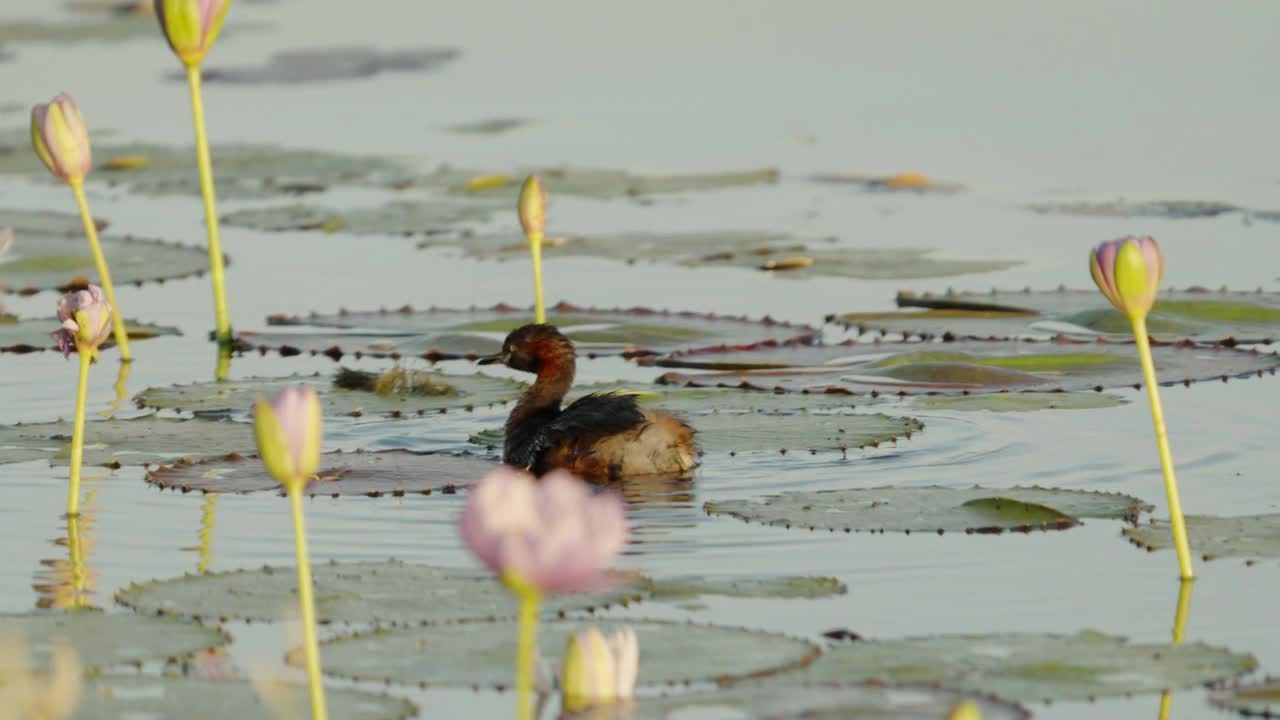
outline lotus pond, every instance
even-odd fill
[[[577,394],[606,389],[639,390],[641,404],[681,414],[698,432],[703,462],[692,477],[622,481],[632,537],[618,565],[643,577],[603,595],[561,597],[544,607],[541,654],[554,664],[569,633],[585,624],[634,626],[641,644],[637,718],[942,717],[961,698],[977,698],[986,718],[1205,718],[1280,712],[1280,628],[1280,486],[1274,479],[1280,324],[1280,161],[1273,138],[1280,111],[1267,89],[1277,58],[1274,7],[1226,13],[1199,1],[1033,5],[665,2],[621,9],[594,3],[455,5],[238,0],[206,65],[205,89],[236,351],[219,383],[204,231],[184,82],[150,17],[110,3],[7,3],[0,14],[0,227],[14,227],[15,246],[0,259],[0,528],[0,631],[25,635],[36,669],[50,663],[50,638],[71,634],[86,675],[78,718],[272,716],[261,704],[305,716],[289,506],[253,454],[253,398],[299,383],[316,388],[325,414],[325,456],[307,505],[327,694],[334,718],[509,717],[514,603],[460,543],[456,524],[469,486],[499,464],[504,418],[529,377],[472,362],[532,316],[528,253],[514,210],[521,179],[539,170],[551,199],[543,267],[551,318],[579,347]],[[64,89],[75,95],[94,137],[94,170],[85,183],[134,342],[131,365],[107,348],[91,376],[81,520],[64,517],[75,364],[50,351],[57,289],[94,271],[70,196],[31,152],[28,108]],[[1198,579],[1179,583],[1146,394],[1127,324],[1092,287],[1085,260],[1096,242],[1127,234],[1154,235],[1165,249],[1164,287],[1149,322]]]

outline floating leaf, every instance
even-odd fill
[[[1234,711],[1245,716],[1269,718],[1280,717],[1280,678],[1268,677],[1261,681],[1247,684],[1230,685],[1212,690],[1209,696],[1210,703],[1221,709]]]
[[[224,215],[221,221],[229,226],[244,227],[268,232],[311,230],[358,235],[388,235],[403,236],[436,235],[455,229],[457,225],[485,222],[501,209],[497,205],[460,199],[428,199],[411,201],[397,201],[375,207],[338,210],[309,205],[293,205],[243,209]]]
[[[1128,399],[1108,393],[1062,393],[1010,392],[1006,393],[989,393],[961,396],[916,396],[912,402],[912,408],[955,411],[1020,412],[1043,410],[1067,410],[1108,408],[1127,404]]]
[[[135,16],[112,16],[101,18],[93,22],[57,22],[7,20],[0,23],[0,44],[43,44],[66,45],[79,42],[121,42],[135,37],[150,36],[156,32],[155,19]]]
[[[1225,517],[1187,515],[1185,518],[1190,548],[1207,560],[1225,557],[1239,557],[1255,559],[1280,557],[1280,514]],[[1133,543],[1150,551],[1172,548],[1172,530],[1166,519],[1152,519],[1150,523],[1134,528],[1125,528],[1124,533]]]
[[[475,121],[455,124],[445,128],[451,132],[470,135],[494,135],[506,133],[529,125],[530,121],[522,118],[514,117],[494,117]]]
[[[352,453],[334,452],[323,454],[317,478],[306,487],[305,493],[311,496],[397,496],[427,494],[478,480],[497,466],[494,462],[466,456],[416,453],[403,450],[388,450],[375,452],[356,451]],[[209,493],[246,493],[275,490],[283,494],[279,484],[256,456],[233,455],[219,460],[207,460],[194,463],[180,463],[155,469],[148,473],[147,482],[160,488]]]
[[[791,492],[766,496],[761,500],[734,500],[706,503],[703,508],[710,514],[723,514],[766,525],[851,532],[933,532],[1000,533],[1007,531],[1058,530],[1074,527],[1081,518],[1102,518],[1134,521],[1147,506],[1137,498],[1119,494],[1035,487],[1017,487],[1005,489],[953,488],[930,486]]]
[[[1042,203],[1027,205],[1027,209],[1040,214],[1063,214],[1092,217],[1150,218],[1165,219],[1194,219],[1214,217],[1227,213],[1239,212],[1243,209],[1233,204],[1211,201],[1131,201],[1118,200],[1101,202],[1074,202]]]
[[[848,587],[833,577],[785,576],[708,577],[700,576],[688,576],[653,579],[649,583],[650,599],[664,601],[682,600],[704,596],[713,596],[743,598],[822,598],[845,594]]]
[[[719,190],[775,183],[780,173],[776,168],[761,168],[738,171],[662,175],[638,175],[623,170],[564,167],[542,167],[518,168],[506,171],[481,171],[443,167],[432,173],[416,177],[405,183],[414,186],[494,199],[504,206],[514,206],[521,182],[530,174],[538,174],[545,190],[555,196],[570,195],[605,199]],[[477,177],[491,178],[496,181],[476,184],[472,181]]]
[[[759,368],[699,374],[667,373],[658,382],[681,385],[740,387],[759,390],[822,392],[918,394],[963,394],[1030,390],[1045,392],[1141,387],[1141,370],[1133,344],[1123,343],[1076,342],[1061,340],[1048,342],[1006,341],[959,341],[947,343],[845,343],[834,345],[811,345],[796,343],[737,352],[686,351],[655,360],[655,364],[672,367],[717,368]],[[1250,377],[1273,373],[1280,364],[1278,355],[1248,350],[1181,344],[1151,348],[1159,379],[1168,384]]]
[[[804,670],[769,681],[790,684],[856,683],[869,681],[934,685],[985,693],[1020,702],[1081,701],[1194,687],[1248,673],[1257,666],[1254,657],[1199,643],[1168,644],[1130,644],[1123,638],[1085,630],[1074,635],[1025,634],[953,635],[846,643],[831,648]]]
[[[513,380],[479,374],[457,375],[394,368],[386,373],[411,373],[420,382],[432,382],[431,392],[377,392],[369,390],[335,386],[335,379],[355,376],[357,381],[363,378],[361,372],[343,369],[337,376],[329,374],[299,375],[271,378],[255,377],[229,381],[146,388],[135,399],[140,406],[200,413],[220,413],[232,411],[249,411],[258,396],[273,396],[285,388],[301,384],[314,388],[318,393],[324,415],[332,416],[388,415],[396,418],[454,409],[468,409],[503,403],[515,398],[525,386]],[[3,325],[0,325],[0,341],[4,338]]]
[[[34,210],[3,208],[0,212],[0,227],[11,227],[14,231],[19,243],[26,233],[41,235],[64,235],[83,238],[84,229],[80,215],[76,213],[45,210]],[[95,228],[100,231],[105,230],[110,224],[101,218],[95,220]]]
[[[118,720],[122,718],[182,718],[186,720],[221,720],[228,717],[243,720],[275,720],[280,717],[260,693],[255,682],[225,680],[206,680],[176,677],[124,676],[105,675],[86,679],[82,694],[85,699],[71,716],[71,720]],[[328,710],[332,717],[348,720],[405,720],[418,714],[415,706],[406,699],[345,688],[326,687],[325,694]],[[308,687],[301,684],[268,681],[272,699],[289,708],[307,708],[309,701]]]
[[[888,176],[884,176],[826,173],[813,176],[813,181],[825,184],[849,185],[873,192],[898,192],[951,194],[964,190],[964,186],[954,183],[937,181],[921,173],[907,172]]]
[[[581,356],[624,354],[628,356],[655,354],[680,348],[728,345],[741,346],[814,336],[810,327],[764,319],[756,322],[745,318],[688,312],[657,311],[643,308],[619,309],[589,309],[562,303],[548,309],[548,320],[573,340]],[[497,352],[506,333],[532,321],[532,311],[500,305],[491,308],[415,310],[409,307],[371,312],[340,312],[334,315],[313,314],[305,317],[271,316],[267,322],[276,325],[306,325],[325,328],[357,329],[392,334],[398,356],[414,355],[433,360],[485,355]],[[244,334],[237,337],[243,347],[273,347],[260,335]],[[329,354],[340,357],[346,348],[337,345]],[[370,337],[362,335],[363,345],[358,339],[356,347],[366,347]],[[326,333],[322,344],[335,336]]]
[[[18,236],[13,248],[0,259],[0,292],[30,294],[44,290],[56,290],[87,279],[98,280],[89,244],[83,237],[59,232],[43,233],[30,230]],[[208,269],[207,250],[158,241],[123,237],[103,237],[101,241],[103,252],[109,260],[112,278],[117,286],[175,279],[202,274]]]
[[[352,679],[425,686],[458,687],[499,687],[511,683],[511,659],[515,654],[516,626],[511,622],[457,624],[362,634],[325,642],[322,649],[325,673]],[[817,647],[806,641],[775,634],[716,626],[642,620],[626,623],[635,630],[644,655],[637,682],[642,685],[658,685],[741,678],[764,675],[803,665],[819,653]],[[625,623],[557,621],[539,625],[539,646],[553,656],[564,648],[570,633],[594,624],[607,633]],[[301,658],[295,650],[287,660],[292,664],[300,664]]]
[[[489,571],[443,568],[388,561],[315,564],[313,568],[317,620],[322,623],[406,625],[515,617],[516,604]],[[261,569],[194,575],[131,585],[117,593],[116,601],[140,612],[212,619],[221,618],[269,622],[280,620],[288,607],[296,607],[297,574],[294,567],[265,567]],[[543,605],[544,617],[638,599],[639,591],[624,586],[604,593],[556,596],[547,599]]]
[[[53,641],[63,639],[74,648],[81,664],[86,667],[101,668],[127,663],[131,664],[179,657],[229,643],[231,638],[219,629],[173,619],[123,614],[107,614],[94,610],[81,610],[73,612],[37,612],[21,614],[0,614],[0,636],[22,638],[30,645],[34,667],[45,669],[49,668]]]
[[[408,50],[386,50],[356,47],[323,48],[290,50],[275,53],[267,63],[257,67],[221,68],[215,66],[203,70],[204,81],[211,82],[257,85],[261,84],[284,85],[330,82],[359,79],[389,72],[422,72],[434,70],[452,62],[460,55],[460,51],[453,48],[427,48]]]
[[[194,460],[221,457],[229,452],[248,453],[256,448],[252,426],[245,423],[196,419],[187,421],[148,415],[132,419],[112,419],[88,422],[85,431],[84,462],[88,465],[146,465],[185,459]],[[46,459],[57,465],[67,465],[72,427],[68,421],[0,426],[0,464]]]
[[[57,345],[50,334],[60,325],[55,318],[21,319],[10,316],[0,316],[0,353],[15,353],[19,354],[47,350],[57,350]],[[126,331],[130,340],[144,340],[162,336],[176,336],[182,334],[176,327],[139,323],[135,320],[125,319]],[[101,347],[114,347],[114,339],[108,339]]]

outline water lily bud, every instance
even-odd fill
[[[73,99],[63,92],[46,104],[38,104],[32,108],[31,130],[33,147],[45,166],[56,176],[68,184],[82,181],[91,169],[92,158],[89,137],[80,112]]]
[[[66,358],[73,350],[82,354],[94,355],[101,344],[111,335],[111,324],[112,308],[101,288],[90,284],[87,289],[71,292],[60,298],[57,304],[57,318],[61,325],[52,335]]]
[[[318,472],[322,437],[322,413],[318,397],[314,389],[297,386],[286,389],[269,401],[260,397],[255,406],[255,432],[261,459],[270,473],[283,484],[301,482]]]
[[[980,708],[973,702],[969,700],[964,700],[953,707],[947,716],[947,720],[982,720],[983,716]]]
[[[624,628],[607,637],[595,626],[570,635],[561,671],[562,705],[568,712],[576,712],[591,707],[628,699],[633,696],[638,666],[638,641],[632,628]]]
[[[12,227],[0,228],[0,256],[2,256],[8,252],[12,247],[14,243],[14,231]]]
[[[540,178],[536,173],[528,177],[522,186],[518,201],[518,213],[521,224],[527,236],[541,236],[545,233],[546,219],[546,194],[540,183]]]
[[[1090,269],[1094,280],[1100,290],[1116,308],[1131,318],[1144,317],[1149,313],[1155,302],[1163,270],[1163,255],[1156,241],[1150,237],[1134,237],[1130,236],[1102,243],[1090,253]]]
[[[155,0],[155,14],[170,46],[184,65],[196,65],[202,62],[217,37],[230,4],[230,0]]]

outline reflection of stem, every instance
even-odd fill
[[[204,501],[202,506],[201,527],[199,535],[197,574],[207,574],[211,563],[212,536],[215,525],[215,519],[217,503],[217,494],[209,493],[204,496]]]
[[[68,541],[71,566],[71,597],[70,608],[79,609],[87,606],[86,578],[87,576],[80,527],[81,518],[77,515],[68,516]]]
[[[313,590],[302,503],[303,481],[299,479],[287,484],[293,520],[298,572],[299,593],[304,639],[304,652],[309,685],[313,720],[328,720],[318,648]]]
[[[87,203],[82,181],[76,180],[70,183],[78,205],[85,233],[89,241],[97,272],[107,299],[111,306],[114,338],[120,350],[121,358],[126,363],[132,359],[122,313],[116,298],[107,263],[101,248],[95,224]]]
[[[89,366],[92,361],[92,354],[86,350],[78,353],[79,363],[79,371],[70,460],[70,478],[67,511],[68,517],[76,517],[79,513],[81,469],[83,461],[83,452],[87,391]]]
[[[1185,638],[1185,629],[1189,613],[1190,602],[1193,580],[1183,578],[1180,582],[1179,594],[1175,614],[1175,618],[1172,633],[1172,645],[1176,646],[1181,644]],[[1172,693],[1167,691],[1162,694],[1159,716],[1160,720],[1168,720],[1171,711]]]
[[[207,230],[212,284],[213,284],[217,343],[227,346],[231,341],[231,334],[225,287],[224,259],[221,249],[212,167],[205,121],[199,65],[194,63],[186,66],[196,140],[196,151]]]
[[[228,344],[219,344],[215,376],[216,380],[221,381],[226,380],[228,376],[232,357],[231,346]]]
[[[102,414],[109,417],[113,411],[122,409],[127,397],[127,383],[132,365],[132,362],[122,362],[119,369],[116,382],[112,387],[116,392],[116,396],[109,411]]]
[[[534,278],[535,300],[535,323],[545,323],[546,319],[542,275],[542,247],[543,235],[539,232],[535,232],[528,235],[531,250]]]
[[[1173,539],[1177,553],[1181,579],[1188,580],[1194,578],[1188,540],[1168,439],[1149,342],[1145,315],[1134,315],[1131,319],[1140,357],[1144,379],[1148,392],[1158,448],[1169,505]]]
[[[503,575],[502,580],[516,596],[519,603],[519,616],[516,679],[517,720],[533,720],[533,694],[535,667],[537,656],[537,618],[541,595],[539,590],[514,574],[508,572]]]

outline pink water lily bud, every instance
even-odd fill
[[[92,157],[89,137],[81,114],[74,100],[64,92],[46,104],[38,104],[32,108],[31,131],[33,147],[45,166],[56,176],[68,184],[82,182],[91,169]]]
[[[57,304],[57,318],[61,325],[52,335],[66,358],[73,352],[92,355],[111,334],[111,322],[112,308],[101,288],[90,284],[87,289],[71,292],[60,298]]]
[[[1163,270],[1164,261],[1162,252],[1156,241],[1149,236],[1139,237],[1129,236],[1099,244],[1090,254],[1090,270],[1093,278],[1100,290],[1116,308],[1131,318],[1147,316],[1155,302]]]
[[[230,5],[230,0],[155,0],[155,14],[171,48],[185,66],[196,65],[203,61],[218,35]]]
[[[639,653],[638,640],[633,628],[624,627],[607,636],[594,626],[570,635],[561,670],[562,707],[568,712],[577,712],[588,708],[633,698],[638,670]]]
[[[505,580],[528,584],[543,593],[591,592],[617,584],[604,569],[623,548],[628,536],[622,497],[613,493],[595,494],[584,481],[561,469],[537,479],[525,472],[503,465],[470,489],[459,523],[460,536],[473,553],[491,570]]]
[[[255,406],[255,433],[261,459],[268,470],[281,484],[303,483],[318,472],[323,432],[321,407],[315,389],[296,385],[286,389],[270,400],[259,398]]]
[[[518,215],[526,236],[541,236],[545,233],[546,221],[546,207],[547,199],[538,174],[531,174],[522,185],[518,200]]]

